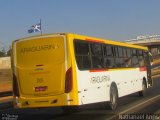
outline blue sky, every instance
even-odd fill
[[[35,35],[40,33],[27,34],[27,31],[30,27],[32,25],[39,22],[39,19],[42,19],[42,27],[43,33],[71,32],[91,36],[101,38],[117,40],[121,41],[127,39],[134,38],[139,35],[145,35],[160,34],[160,0],[0,0],[0,41],[6,45],[10,45],[13,40],[18,39],[24,37]]]

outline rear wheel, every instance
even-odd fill
[[[142,91],[139,92],[139,96],[144,97],[146,96],[147,86],[146,82],[144,81],[143,80],[142,87]]]
[[[118,100],[118,92],[115,86],[111,86],[110,91],[110,103],[109,101],[110,108],[111,110],[115,110],[117,108]]]

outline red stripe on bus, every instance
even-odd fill
[[[147,71],[147,68],[145,67],[140,67],[139,70],[142,71]]]
[[[86,38],[87,41],[91,42],[102,43],[106,43],[104,41],[100,40],[90,39]]]
[[[108,70],[104,69],[106,70],[103,69],[100,69],[96,70],[88,70],[91,72],[103,72]]]

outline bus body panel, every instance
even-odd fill
[[[45,38],[29,40],[24,41],[16,43],[16,53],[19,53],[16,58],[17,62],[16,71],[17,69],[17,78],[19,81],[20,86],[20,90],[22,94],[26,94],[30,95],[42,93],[45,94],[59,94],[64,93],[64,83],[65,68],[64,47],[64,38],[62,37],[52,37],[50,38]]]
[[[130,48],[141,49],[147,51],[146,47],[137,46],[113,41],[100,39],[79,35],[67,33],[65,34],[54,34],[38,36],[26,38],[13,42],[12,63],[13,74],[15,74],[18,85],[20,96],[14,96],[15,107],[23,108],[36,107],[66,106],[74,106],[93,103],[109,101],[110,99],[110,88],[112,83],[116,83],[118,90],[118,96],[121,97],[133,93],[137,92],[142,90],[142,84],[143,78],[147,78],[147,74],[146,69],[142,70],[140,67],[122,68],[115,68],[95,69],[79,70],[77,62],[74,41],[78,40],[87,41],[91,43],[99,43],[107,45],[114,45],[124,47],[126,46]],[[72,89],[68,92],[65,91],[66,87],[66,78],[68,69],[70,71],[69,76],[71,80],[69,85]]]
[[[80,105],[93,103],[109,101],[110,99],[110,89],[111,85],[113,82],[116,83],[118,90],[118,96],[121,97],[137,92],[142,90],[142,83],[144,78],[145,78],[147,82],[147,72],[145,68],[145,71],[143,71],[139,70],[142,68],[138,67],[120,68],[106,69],[105,71],[104,69],[86,70],[79,70],[77,63],[76,61],[77,80],[78,84],[79,98],[79,103]],[[74,41],[79,40],[88,42],[93,43],[110,45],[114,45],[119,46],[132,48],[139,49],[146,51],[147,51],[147,48],[146,47],[131,45],[127,45],[127,47],[125,43],[119,43],[115,41],[104,40],[100,39],[96,39],[91,37],[87,37],[78,35],[75,35]],[[75,52],[74,55],[75,56],[76,56]]]
[[[14,106],[20,108],[46,107],[59,106],[64,106],[79,105],[78,98],[78,90],[76,78],[76,73],[75,66],[76,66],[73,54],[73,42],[74,34],[51,34],[49,35],[35,36],[18,40],[12,43],[12,49],[13,47],[12,56],[12,65],[13,73],[16,77],[16,79],[20,96],[14,95]],[[65,92],[66,78],[66,74],[68,69],[71,69],[72,80],[71,91],[68,93]]]
[[[110,87],[112,82],[115,82],[117,86],[118,90],[118,93],[119,97],[122,97],[142,90],[142,82],[144,77],[147,78],[146,71],[140,71],[139,68],[133,68],[129,69],[112,69],[101,72],[80,71],[77,69],[78,72],[77,73],[78,87],[80,92],[79,97],[79,101],[81,101],[80,105],[92,103],[109,101],[110,99],[110,95],[109,97],[110,91]]]
[[[55,34],[53,35],[46,35],[21,39],[14,42],[13,41],[12,48],[12,62],[13,76],[16,76],[17,88],[19,92],[19,96],[14,95],[14,106],[19,108],[36,107],[62,106],[70,105],[70,93],[65,93],[65,85],[66,73],[67,69],[71,67],[71,62],[67,61],[70,60],[70,55],[66,49],[68,49],[66,45],[67,44],[65,35]],[[72,104],[76,104],[74,103],[72,102]],[[77,105],[77,100],[76,103]]]
[[[74,50],[73,39],[75,38],[74,34],[66,33],[66,48],[67,64],[68,68],[71,68],[72,70],[72,87],[71,91],[67,94],[67,102],[68,104],[66,105],[71,106],[79,105],[79,101],[78,90],[77,75],[75,58],[74,54]]]
[[[77,73],[78,87],[80,92],[79,95],[79,101],[80,101],[82,102],[79,104],[83,105],[81,104],[86,104],[100,102],[108,101],[109,99],[109,87],[110,83],[108,74],[106,73],[108,72],[98,72],[82,71],[78,71],[77,69],[78,73],[77,71],[78,75]]]

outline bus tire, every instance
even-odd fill
[[[139,96],[141,97],[145,97],[146,96],[147,86],[146,82],[147,81],[143,80],[142,85],[142,91],[139,91]]]
[[[109,106],[111,110],[115,110],[117,108],[118,102],[118,91],[116,87],[112,85],[110,89],[110,97]]]

